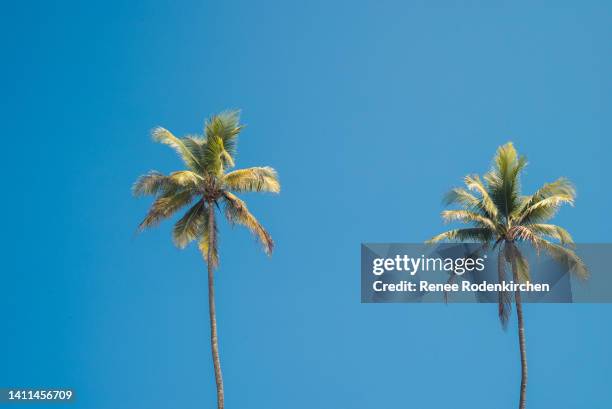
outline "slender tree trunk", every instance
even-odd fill
[[[209,309],[209,314],[211,337],[211,346],[214,368],[217,393],[217,405],[218,409],[224,409],[224,393],[218,346],[218,340],[216,318],[214,287],[214,269],[212,260],[213,256],[213,249],[215,245],[215,226],[214,205],[210,202],[208,207],[209,213],[209,236],[207,264],[208,268],[208,287]]]
[[[520,392],[519,409],[525,409],[526,403],[526,390],[528,374],[527,365],[525,334],[524,322],[523,318],[522,303],[520,290],[515,290],[515,301],[518,323],[518,335],[520,352],[521,366],[521,381]],[[513,278],[515,283],[519,282],[516,259],[516,254],[514,253],[518,251],[512,244],[512,262]]]
[[[520,392],[519,409],[525,409],[526,401],[527,371],[526,342],[525,344],[525,332],[523,318],[522,305],[520,291],[516,290],[515,301],[518,320],[518,334],[520,351],[521,367],[521,381]]]

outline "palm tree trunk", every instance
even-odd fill
[[[522,305],[520,291],[517,290],[515,296],[515,300],[518,322],[518,331],[521,365],[521,381],[520,392],[519,409],[525,409],[527,378],[527,360],[526,353],[525,332],[523,318]]]
[[[210,202],[208,207],[209,213],[209,236],[207,264],[208,268],[208,287],[209,309],[209,314],[211,337],[211,346],[214,368],[217,393],[217,405],[218,409],[224,409],[224,393],[218,346],[218,340],[216,318],[214,287],[213,249],[215,245],[215,225],[214,206]]]
[[[527,360],[526,351],[525,332],[523,316],[521,295],[520,290],[515,290],[515,301],[518,323],[518,333],[521,364],[521,381],[520,392],[519,409],[525,409],[526,401],[527,371]],[[513,278],[515,283],[519,282],[516,259],[514,252],[519,250],[514,249],[513,247],[511,261],[513,273]]]

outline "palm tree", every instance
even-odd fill
[[[506,264],[510,264],[514,283],[530,281],[529,265],[516,243],[523,242],[529,244],[538,251],[543,250],[554,259],[567,265],[572,272],[585,279],[588,274],[587,268],[573,250],[573,241],[569,233],[560,226],[545,223],[555,216],[560,206],[564,204],[573,205],[575,198],[575,190],[572,184],[564,178],[545,184],[532,195],[522,196],[520,192],[520,176],[527,163],[526,158],[518,155],[511,142],[499,147],[494,158],[492,169],[481,178],[477,175],[469,175],[464,178],[465,188],[453,188],[445,197],[445,205],[457,204],[461,209],[442,211],[442,218],[447,222],[459,221],[470,226],[447,231],[432,238],[429,243],[444,241],[469,241],[482,243],[485,248],[492,244],[494,250],[498,247],[498,272],[500,283],[504,279],[506,272]],[[521,379],[519,409],[525,409],[527,378],[527,365],[524,324],[520,290],[516,291],[514,297],[518,322],[518,331],[521,365]],[[498,311],[501,322],[505,329],[510,314],[511,300],[510,294],[500,291]]]
[[[270,256],[274,245],[271,236],[249,211],[244,202],[232,192],[280,192],[280,185],[275,170],[269,167],[258,167],[229,171],[233,167],[238,135],[244,127],[239,124],[239,111],[230,111],[213,116],[205,122],[204,136],[189,136],[178,138],[165,128],[155,128],[152,133],[153,139],[174,148],[188,169],[172,172],[168,176],[154,170],[139,177],[133,186],[133,192],[135,196],[151,195],[156,198],[138,229],[142,230],[151,227],[170,217],[187,205],[193,204],[175,224],[173,230],[173,242],[180,248],[184,248],[194,240],[198,242],[199,249],[207,264],[208,272],[208,293],[212,356],[217,390],[217,404],[219,409],[224,408],[224,390],[219,355],[215,306],[214,271],[219,262],[215,210],[223,206],[224,214],[229,223],[242,225],[249,229],[261,243],[265,252]]]

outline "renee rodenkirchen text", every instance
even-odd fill
[[[417,282],[403,280],[393,283],[386,283],[381,280],[375,280],[372,285],[375,292],[457,292],[461,291],[468,292],[513,292],[517,291],[526,292],[550,292],[550,285],[545,283],[532,283],[528,281],[519,283],[513,281],[489,282],[485,281],[476,283],[465,280],[459,283],[433,283],[426,280],[421,280]],[[402,271],[412,276],[420,272],[441,271],[460,276],[468,272],[482,272],[485,268],[486,254],[481,258],[454,258],[426,257],[422,255],[418,257],[411,257],[407,255],[398,255],[392,258],[377,258],[373,260],[371,273],[376,276],[380,276],[389,271]]]

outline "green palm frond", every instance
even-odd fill
[[[233,158],[231,156],[225,149],[223,141],[219,136],[212,136],[207,139],[206,146],[204,153],[204,162],[207,173],[216,177],[221,177],[225,168],[232,167],[234,166]]]
[[[531,229],[525,226],[521,225],[516,225],[518,226],[514,226],[507,231],[507,239],[514,241],[524,241],[529,242],[535,246],[537,251],[539,250],[537,246],[538,242],[538,235]]]
[[[272,253],[274,245],[273,241],[270,235],[249,211],[245,203],[236,196],[228,192],[224,192],[223,196],[225,207],[225,213],[226,217],[230,223],[243,225],[249,229],[261,243],[265,252],[269,255]]]
[[[276,171],[270,167],[254,167],[250,168],[236,170],[226,174],[224,177],[224,183],[229,190],[237,192],[269,192],[278,193],[280,190],[280,185]]]
[[[541,200],[527,209],[521,218],[521,222],[525,222],[527,221],[532,222],[549,220],[551,218],[556,214],[562,204],[566,204],[573,205],[573,198],[569,198],[561,195],[556,195]]]
[[[190,203],[193,198],[193,193],[189,190],[188,190],[178,192],[160,196],[155,200],[144,219],[139,225],[139,229],[142,230],[156,225],[161,221],[171,216],[183,207]]]
[[[203,223],[206,216],[206,208],[204,200],[200,200],[188,210],[181,219],[177,221],[173,229],[173,240],[177,247],[184,248],[192,241],[196,239],[201,232]]]
[[[152,170],[146,174],[139,177],[133,185],[132,188],[132,192],[134,196],[154,195],[162,194],[171,190],[176,190],[181,188],[165,175],[157,171]]]
[[[206,147],[206,138],[196,135],[188,135],[180,139],[185,146],[193,155],[198,161],[198,166],[197,171],[201,173],[204,169],[204,155]]]
[[[226,111],[213,116],[206,121],[204,129],[204,133],[208,141],[209,140],[214,137],[219,137],[223,143],[224,148],[230,156],[234,157],[236,149],[237,137],[244,127],[244,126],[240,124],[240,110],[235,110],[233,111]]]
[[[195,191],[201,190],[201,186],[204,179],[203,177],[192,171],[185,170],[181,171],[172,172],[168,177],[175,185],[181,188],[186,189],[191,189]]]
[[[488,190],[492,200],[501,214],[508,220],[514,210],[520,203],[520,173],[527,164],[526,158],[518,155],[512,143],[510,142],[498,148],[494,161],[493,169],[485,175]]]
[[[469,190],[478,192],[481,198],[478,205],[485,213],[489,218],[496,219],[498,216],[498,209],[485,186],[478,175],[469,175],[464,178],[464,182]]]
[[[538,241],[538,246],[543,249],[554,259],[558,262],[568,267],[569,271],[581,279],[586,279],[590,275],[587,267],[580,257],[571,249],[559,244],[553,243],[545,239],[540,238]]]
[[[425,242],[430,244],[439,242],[447,240],[452,241],[462,241],[467,240],[479,242],[486,243],[490,242],[493,237],[493,231],[488,228],[463,228],[461,229],[456,229],[445,232],[436,236]]]
[[[153,195],[155,199],[144,219],[139,226],[140,231],[148,228],[173,215],[185,206],[196,201],[175,224],[173,230],[173,240],[177,247],[184,248],[192,241],[197,240],[199,248],[204,258],[215,268],[219,262],[217,243],[217,223],[213,221],[212,226],[208,226],[210,217],[214,218],[218,201],[223,201],[225,208],[225,214],[230,223],[245,225],[263,245],[265,252],[271,254],[274,245],[271,237],[252,214],[248,210],[244,202],[229,192],[231,190],[238,192],[280,192],[280,185],[275,170],[269,167],[256,167],[228,172],[228,169],[235,166],[234,159],[239,135],[244,126],[240,124],[240,111],[226,111],[208,118],[205,122],[203,135],[189,135],[178,138],[167,129],[159,127],[152,131],[153,139],[174,149],[186,165],[186,169],[177,171],[166,175],[156,171],[152,171],[138,178],[131,189],[136,196]],[[209,256],[209,240],[213,241]]]
[[[465,223],[471,223],[480,227],[488,228],[492,231],[497,231],[497,226],[494,221],[485,216],[483,216],[474,212],[466,210],[444,210],[441,214],[444,221],[446,222],[459,221]]]
[[[475,211],[481,211],[482,207],[482,201],[466,190],[462,188],[453,188],[443,197],[443,202],[446,206],[455,204],[467,209]]]
[[[555,216],[561,205],[566,204],[573,206],[575,198],[575,189],[572,183],[563,177],[554,182],[545,184],[537,191],[533,195],[525,197],[520,207],[513,216],[517,223],[534,223],[543,222],[548,220]]]
[[[498,149],[493,161],[492,169],[480,179],[477,175],[468,175],[463,179],[468,190],[457,187],[445,195],[445,205],[458,205],[459,209],[442,211],[442,217],[446,222],[457,221],[465,223],[474,227],[447,231],[432,238],[426,243],[434,243],[444,241],[475,241],[487,245],[494,241],[493,250],[499,245],[498,264],[498,278],[501,283],[507,274],[507,263],[511,264],[513,274],[519,282],[530,281],[530,271],[528,261],[514,242],[524,242],[534,247],[537,253],[544,251],[559,263],[566,265],[571,272],[582,278],[588,277],[588,268],[573,250],[573,240],[568,231],[558,226],[544,223],[554,216],[563,204],[573,205],[575,198],[575,187],[566,179],[562,178],[544,185],[531,196],[521,196],[521,174],[527,164],[525,157],[518,155],[512,143],[507,143]],[[510,314],[511,296],[506,292],[498,292],[498,313],[501,322],[505,329]]]
[[[523,226],[529,229],[537,235],[542,236],[546,236],[558,241],[564,245],[573,245],[574,243],[572,238],[569,232],[565,229],[557,225],[551,224],[531,224]]]
[[[202,164],[197,156],[198,152],[191,151],[184,141],[178,138],[165,128],[157,127],[152,132],[152,138],[156,141],[167,145],[171,147],[176,151],[187,166],[194,171],[200,171],[202,168]]]

